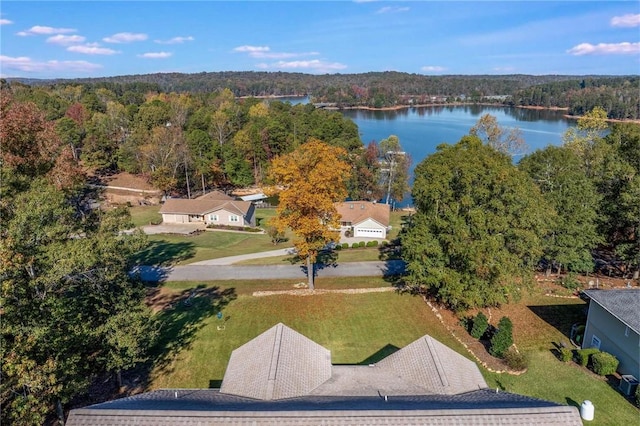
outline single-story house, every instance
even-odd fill
[[[336,203],[336,209],[341,218],[341,229],[345,230],[353,227],[353,236],[357,237],[386,239],[389,228],[390,216],[390,206],[387,204],[365,201],[347,201],[340,203]]]
[[[88,425],[144,424],[173,425],[213,425],[222,424],[245,425],[405,425],[409,424],[468,425],[509,424],[582,426],[578,408],[488,388],[476,364],[431,337],[426,335],[375,364],[365,365],[332,365],[330,351],[281,323],[272,327],[232,352],[220,389],[169,389],[157,390],[70,411],[67,426]]]
[[[160,210],[164,223],[198,223],[246,227],[251,227],[255,226],[255,207],[250,201],[242,201],[236,200],[219,191],[212,192],[193,199],[188,199],[170,198],[166,200]]]
[[[590,299],[583,343],[583,348],[594,347],[614,355],[619,361],[618,372],[624,375],[632,375],[636,378],[640,379],[640,289],[636,288],[626,289],[600,290],[594,289],[584,291],[585,295]]]

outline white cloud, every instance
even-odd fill
[[[138,33],[122,32],[123,33],[118,33],[111,36],[103,38],[103,41],[109,43],[127,43],[146,40],[148,38],[147,34],[142,33]]]
[[[267,52],[271,49],[267,46],[258,46],[242,45],[244,46],[240,46],[233,49],[234,52],[247,52],[251,54],[251,53],[260,52]]]
[[[422,71],[427,72],[442,72],[446,70],[446,68],[441,66],[425,66],[421,68]]]
[[[69,46],[66,50],[72,52],[93,55],[111,55],[116,54],[120,52],[110,48],[101,47],[96,43],[89,43],[91,44]]]
[[[85,41],[85,37],[77,35],[71,35],[69,36],[65,35],[60,34],[53,36],[49,37],[46,41],[50,43],[62,45],[67,45],[72,44],[81,43]]]
[[[32,26],[29,30],[23,31],[18,32],[17,35],[21,36],[40,35],[44,35],[63,34],[72,33],[77,31],[76,29],[64,28],[57,28],[46,26]]]
[[[82,72],[91,72],[102,68],[101,65],[92,63],[85,61],[60,61],[54,60],[43,62],[35,61],[28,57],[11,57],[0,55],[0,67],[3,68],[27,72],[61,72],[65,71]]]
[[[262,64],[261,68],[306,70],[312,72],[321,72],[325,73],[329,72],[333,72],[347,68],[347,66],[343,64],[335,62],[328,62],[315,59],[317,60],[301,61],[279,61],[275,63],[267,65],[268,64]]]
[[[592,54],[599,54],[603,55],[608,54],[640,54],[640,42],[634,43],[623,42],[619,43],[600,43],[596,45],[593,45],[589,43],[582,43],[568,50],[567,53],[577,56]]]
[[[150,52],[142,54],[136,55],[141,58],[154,59],[160,59],[167,58],[172,56],[172,52]]]
[[[191,41],[196,40],[191,36],[185,37],[177,36],[179,37],[174,37],[168,40],[162,41],[164,40],[154,40],[156,43],[161,44],[166,44],[170,45],[175,44],[181,44],[187,41]]]
[[[640,26],[640,14],[625,14],[627,15],[613,17],[610,22],[611,25],[615,27],[635,27]]]
[[[7,19],[0,19],[0,25],[6,25],[13,24],[13,22]]]
[[[376,14],[397,13],[406,12],[410,10],[410,8],[408,7],[400,7],[386,6],[381,8],[376,11]]]

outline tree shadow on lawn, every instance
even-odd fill
[[[195,245],[191,242],[173,242],[152,240],[146,248],[135,255],[134,262],[139,265],[150,265],[167,266],[185,260],[192,258],[195,254]]]
[[[571,332],[572,325],[578,323],[584,323],[586,319],[585,305],[581,304],[563,304],[559,305],[526,306],[541,319],[562,333],[569,341]]]
[[[162,309],[157,315],[158,337],[151,351],[151,358],[141,373],[141,381],[145,389],[149,384],[150,374],[152,370],[161,375],[170,374],[173,370],[171,363],[179,353],[190,348],[198,331],[203,327],[206,319],[221,312],[229,303],[238,297],[234,288],[222,289],[218,287],[207,287],[203,284],[195,288],[183,290],[182,292],[168,296],[162,302]]]

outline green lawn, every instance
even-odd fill
[[[158,365],[151,375],[151,388],[176,387],[192,388],[219,386],[232,350],[245,343],[277,323],[282,322],[331,350],[333,364],[367,364],[378,360],[425,334],[429,334],[465,356],[470,357],[462,346],[450,335],[420,298],[396,293],[328,294],[305,297],[286,295],[259,297],[250,296],[254,290],[290,290],[296,280],[271,281],[177,282],[167,284],[161,289],[165,293],[183,298],[198,286],[204,295],[215,295],[213,304],[205,302],[206,298],[188,308],[177,302],[174,309],[158,315],[163,323],[164,347]],[[572,363],[562,363],[552,353],[553,343],[568,340],[564,334],[575,319],[582,315],[583,303],[576,299],[556,299],[538,295],[493,311],[493,320],[508,314],[514,322],[515,341],[530,360],[529,371],[519,376],[490,373],[481,368],[490,387],[571,405],[578,406],[587,398],[596,406],[594,425],[637,424],[640,413],[603,379]],[[326,289],[389,286],[382,278],[319,279],[316,288]],[[215,315],[221,309],[224,318],[220,321]],[[223,324],[226,329],[218,330],[217,326]]]
[[[180,330],[189,329],[197,331],[185,339],[183,335],[166,341],[180,341],[182,350],[175,359],[166,359],[162,366],[153,372],[152,388],[175,387],[207,387],[218,384],[222,379],[231,351],[279,322],[283,323],[331,350],[333,364],[368,364],[376,361],[428,333],[451,347],[462,350],[461,346],[441,327],[435,317],[419,298],[395,293],[329,294],[304,297],[287,295],[256,297],[250,295],[252,291],[259,289],[291,289],[293,282],[264,283],[260,286],[244,281],[216,283],[222,289],[233,289],[230,294],[207,312],[193,314],[200,320],[181,324],[181,328],[171,327],[177,321],[170,317],[184,318],[184,308],[179,305],[171,315],[163,318],[169,325],[167,330]],[[376,278],[354,279],[349,280],[317,279],[318,288],[343,288],[389,286],[384,280]],[[185,294],[199,283],[171,283],[172,291]],[[224,319],[219,320],[215,314],[221,305]],[[225,330],[218,330],[216,326],[225,323]]]
[[[138,227],[149,225],[152,223],[158,223],[162,221],[162,216],[159,212],[160,206],[156,205],[152,205],[150,206],[134,206],[129,208],[133,224]]]

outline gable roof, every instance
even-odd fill
[[[348,202],[336,203],[335,206],[337,211],[340,216],[342,222],[349,222],[353,225],[356,225],[370,218],[381,224],[383,226],[388,227],[390,219],[390,206],[387,204],[377,203],[366,201],[346,201]]]
[[[584,293],[594,302],[601,306],[612,315],[636,332],[640,334],[640,315],[638,308],[640,305],[640,289],[636,288],[635,289],[591,290],[585,290]]]
[[[383,359],[377,365],[389,371],[393,372],[407,381],[423,388],[428,393],[450,395],[473,391],[488,387],[475,363],[459,354],[428,335],[426,335],[407,346]]]
[[[424,336],[374,365],[330,366],[330,351],[280,323],[233,351],[220,389],[169,389],[152,391],[79,409],[72,410],[66,424],[70,426],[143,424],[166,425],[198,425],[221,424],[250,425],[369,425],[374,424],[397,425],[415,424],[466,425],[509,424],[582,426],[577,408],[520,395],[489,390],[475,364],[429,336]]]
[[[173,198],[167,199],[163,205],[159,210],[160,214],[178,214],[203,215],[220,210],[225,210],[237,214],[245,216],[248,214],[252,206],[251,202],[239,201],[234,200],[229,197],[226,199],[218,198],[218,196],[211,193],[195,199],[185,199]]]
[[[256,399],[267,400],[297,397],[307,394],[331,377],[331,358],[330,351],[290,328],[280,323],[233,351],[220,389],[220,393],[233,394]]]

